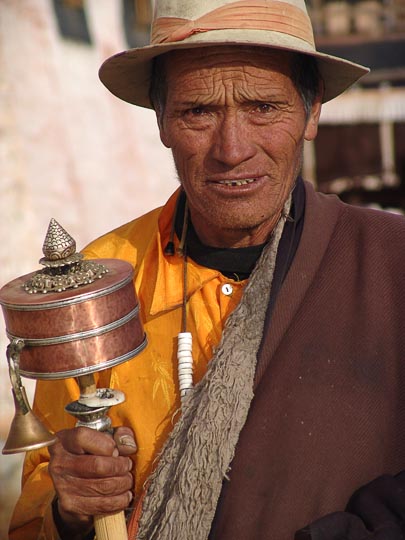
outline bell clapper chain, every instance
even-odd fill
[[[26,395],[25,389],[22,383],[19,371],[19,366],[20,354],[25,345],[23,339],[13,338],[7,348],[6,354],[9,368],[9,376],[12,386],[13,393],[24,415],[31,410]]]

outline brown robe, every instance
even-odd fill
[[[405,217],[345,205],[335,197],[316,193],[307,183],[305,221],[301,241],[292,265],[279,293],[270,323],[266,327],[258,362],[256,390],[247,421],[241,433],[228,481],[225,481],[209,540],[292,540],[297,530],[326,514],[344,509],[350,496],[357,488],[384,473],[393,474],[405,468],[405,285],[403,278],[405,267]]]

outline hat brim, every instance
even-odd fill
[[[319,71],[324,83],[323,103],[329,101],[342,93],[363,76],[369,72],[368,68],[344,59],[316,51],[286,44],[265,43],[261,40],[244,39],[223,39],[206,41],[197,40],[193,42],[187,41],[146,46],[141,48],[130,49],[117,54],[107,59],[100,68],[99,73],[100,80],[115,96],[129,103],[147,108],[152,108],[149,97],[152,68],[152,63],[154,58],[172,50],[232,45],[238,46],[245,45],[291,51],[296,53],[309,55],[317,59]]]

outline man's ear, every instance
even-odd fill
[[[324,84],[320,85],[318,93],[313,102],[308,120],[306,126],[304,136],[305,140],[310,141],[314,140],[317,135],[320,115],[321,114],[323,93],[323,85]]]
[[[160,107],[157,107],[155,110],[156,117],[161,141],[165,147],[170,148],[169,140],[168,139],[164,124],[164,114]]]

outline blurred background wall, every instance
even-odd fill
[[[147,42],[153,2],[149,0],[0,0],[0,286],[18,276],[36,270],[49,220],[53,216],[75,238],[79,249],[99,235],[165,202],[177,183],[170,154],[160,143],[153,112],[123,103],[111,95],[98,80],[97,71],[103,59],[120,50]],[[390,211],[403,212],[405,208],[405,0],[312,0],[308,4],[319,49],[370,66],[373,70],[354,88],[323,107],[318,139],[305,147],[303,174],[322,191],[334,193],[350,203],[379,207]],[[7,538],[7,526],[19,489],[21,456],[0,456],[0,540]],[[13,411],[5,354],[7,343],[3,320],[0,316],[0,440],[5,441]],[[24,380],[31,397],[34,382]]]
[[[307,0],[309,11],[313,22],[317,47],[321,51],[360,63],[371,68],[371,72],[353,88],[323,107],[318,138],[306,148],[305,174],[313,179],[320,191],[335,193],[347,202],[377,207],[396,212],[403,212],[405,205],[405,0]]]
[[[129,47],[124,19],[129,23],[134,14],[134,5],[115,0],[60,1],[44,0],[0,0],[0,286],[16,277],[40,268],[38,261],[42,254],[42,245],[50,218],[54,217],[75,238],[79,249],[85,246],[90,240],[164,202],[177,184],[170,154],[160,142],[152,111],[131,106],[112,96],[98,80],[98,69],[105,57]],[[0,538],[5,539],[10,512],[19,489],[21,456],[0,456]],[[5,353],[7,342],[3,320],[0,316],[0,438],[3,442],[7,434],[13,410]],[[24,378],[27,388],[32,396],[33,382]],[[138,28],[145,32],[144,27],[133,24],[132,31],[138,36]]]

